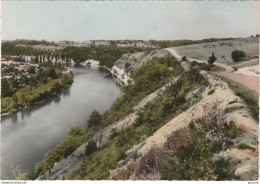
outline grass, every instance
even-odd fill
[[[224,69],[223,67],[214,65],[215,66],[210,67],[210,71],[225,71],[225,67]]]
[[[244,106],[236,106],[234,107],[227,108],[223,111],[226,113],[230,113],[244,108]]]
[[[209,91],[208,94],[209,95],[213,94],[215,91],[215,89],[213,89]]]
[[[192,105],[193,104],[200,102],[203,98],[204,97],[200,96],[198,97],[192,101]]]
[[[163,180],[230,180],[234,179],[234,173],[235,169],[233,165],[231,164],[229,160],[219,159],[221,160],[211,161],[210,157],[222,150],[221,146],[211,141],[205,137],[204,133],[199,131],[195,128],[193,123],[190,124],[191,132],[191,136],[194,143],[181,148],[179,152],[174,155],[169,156],[167,163],[164,164],[163,168],[160,172]]]
[[[86,160],[79,170],[73,173],[70,179],[77,180],[98,180],[107,179],[110,174],[110,170],[115,169],[119,161],[125,158],[125,154],[124,153],[135,145],[139,143],[140,138],[144,135],[151,135],[170,120],[188,108],[188,105],[184,97],[191,91],[195,89],[200,85],[205,85],[207,82],[205,78],[199,74],[199,71],[189,71],[184,74],[181,79],[178,80],[178,82],[167,88],[165,92],[161,97],[147,105],[143,112],[139,113],[139,117],[136,121],[135,124],[118,134],[118,136],[116,133],[108,145],[102,149],[91,154],[91,156]]]
[[[170,56],[168,56],[161,58],[154,58],[148,62],[143,66],[131,72],[131,77],[134,81],[133,84],[127,85],[129,86],[124,87],[122,96],[117,99],[113,104],[111,108],[102,115],[102,126],[104,127],[122,118],[126,115],[131,112],[132,108],[136,105],[146,96],[165,84],[167,82],[173,77],[181,73],[183,69],[178,61],[174,57]],[[173,70],[169,69],[173,67]]]
[[[254,91],[249,89],[242,85],[224,77],[219,77],[222,79],[226,82],[227,82],[230,88],[234,91],[236,95],[242,98],[248,106],[253,117],[258,121],[259,119],[259,108],[258,104],[259,100],[259,95],[255,92]]]
[[[148,133],[146,127],[143,123],[143,125],[137,127],[133,126],[130,127],[126,130],[116,135],[106,147],[100,150],[95,152],[83,163],[82,167],[73,174],[70,179],[73,180],[104,180],[108,178],[110,174],[109,170],[116,168],[117,164],[119,161],[124,159],[125,157],[125,152],[133,146],[133,145],[138,144],[140,139],[143,135]],[[123,144],[120,143],[122,138],[124,140]]]
[[[240,149],[244,149],[242,150],[249,149],[253,151],[255,151],[255,148],[252,147],[248,145],[244,144],[239,144],[237,148]]]
[[[229,138],[233,139],[238,136],[242,134],[243,132],[244,131],[236,126],[234,121],[230,121],[229,123],[225,124],[224,129],[224,135]]]

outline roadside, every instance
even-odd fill
[[[212,72],[213,74],[221,76],[228,78],[245,86],[253,90],[259,94],[259,78],[257,77],[248,76],[237,74],[231,73],[235,70],[230,66],[226,65],[222,63],[219,63],[215,62],[214,64],[221,67],[225,68],[226,71],[222,72]],[[177,52],[177,51],[172,48],[168,48],[164,50],[166,50],[168,51],[175,57],[179,60],[183,59],[182,58]],[[199,60],[187,57],[188,60],[191,61],[195,61],[201,63],[208,63],[205,61]]]

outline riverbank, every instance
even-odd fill
[[[70,86],[73,82],[73,73],[71,72],[72,73],[62,74],[60,78],[56,79],[54,79],[48,78],[47,84],[43,84],[36,87],[29,85],[26,86],[18,91],[11,97],[9,97],[1,98],[1,117],[15,113],[23,109],[30,107],[30,106],[42,103],[51,97],[55,96],[62,91]]]

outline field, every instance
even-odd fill
[[[179,55],[188,57],[200,60],[208,60],[209,57],[213,52],[217,58],[217,62],[222,62],[231,64],[235,64],[234,63],[231,58],[231,52],[236,49],[241,50],[242,50],[246,53],[246,57],[245,60],[250,60],[257,57],[258,56],[259,48],[259,40],[258,36],[253,38],[240,38],[229,40],[224,40],[213,42],[204,43],[175,47],[174,48],[178,53]]]

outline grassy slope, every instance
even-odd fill
[[[104,148],[92,154],[89,159],[84,162],[83,166],[72,175],[71,179],[75,179],[77,180],[82,179],[87,180],[91,179],[92,180],[96,179],[99,180],[103,179],[107,179],[109,175],[109,171],[116,168],[118,161],[119,161],[125,158],[124,152],[129,149],[135,145],[139,143],[140,138],[144,135],[150,135],[166,123],[171,119],[186,109],[187,109],[188,105],[185,99],[185,97],[189,91],[190,91],[201,85],[206,85],[207,81],[196,71],[190,71],[183,76],[177,83],[168,88],[162,97],[151,103],[147,106],[144,112],[140,113],[140,116],[136,122],[136,124],[130,127],[118,135],[116,135],[108,145]]]
[[[224,77],[219,77],[222,79],[226,82],[227,82],[230,88],[234,91],[236,95],[242,98],[248,106],[253,117],[257,120],[259,120],[259,107],[258,105],[259,101],[259,97],[257,93],[249,89],[242,85]]]

